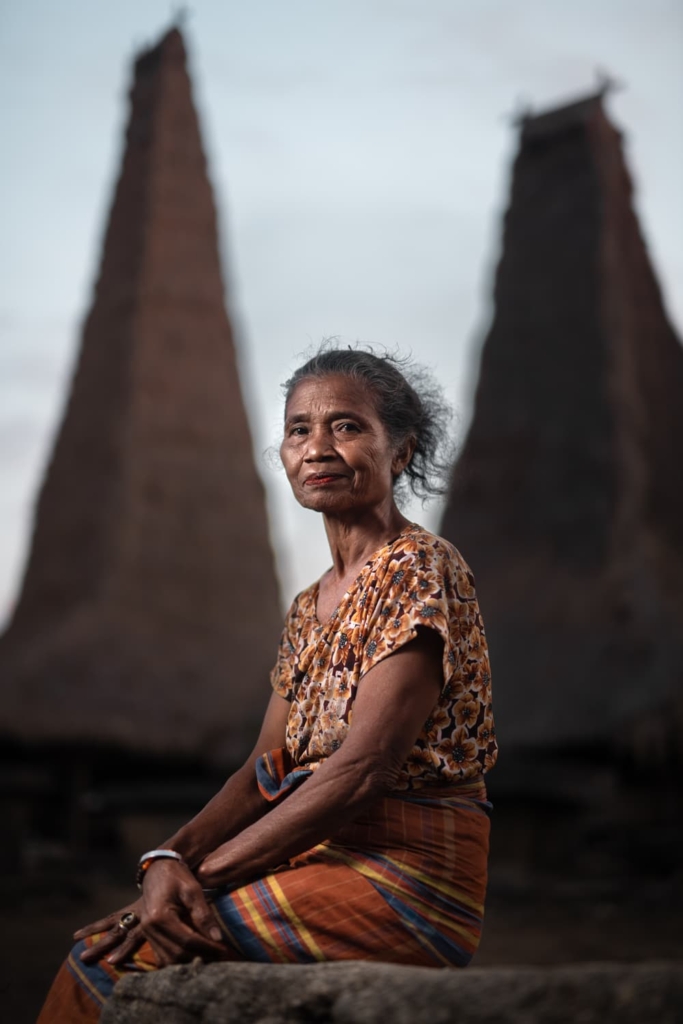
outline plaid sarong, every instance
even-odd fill
[[[325,841],[261,879],[215,897],[214,910],[226,938],[226,960],[295,963],[351,959],[433,966],[464,966],[470,962],[480,940],[486,882],[489,829],[488,804],[483,780],[458,785],[393,794],[376,802],[366,812]],[[52,1024],[67,1020],[75,1024],[94,1024],[117,979],[130,972],[156,969],[153,950],[146,943],[127,966],[117,969],[103,961],[87,968],[77,959],[85,944],[79,942],[63,966],[49,994],[38,1024]],[[259,785],[266,798],[277,800],[305,780],[306,772],[291,780],[277,751],[270,753],[259,764]]]

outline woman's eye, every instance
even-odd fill
[[[297,437],[304,436],[307,432],[306,427],[302,425],[298,425],[292,427],[290,431],[290,436]]]
[[[337,425],[337,430],[341,432],[357,432],[359,428],[357,425],[351,422],[343,422]]]

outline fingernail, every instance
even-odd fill
[[[216,941],[220,941],[222,938],[222,933],[218,927],[215,926],[210,929],[210,937]]]
[[[114,963],[115,959],[115,958],[114,954],[113,954],[106,957],[107,962],[112,963]]]

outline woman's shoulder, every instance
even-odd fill
[[[402,533],[391,550],[390,560],[409,564],[417,569],[422,568],[468,575],[472,576],[470,568],[461,553],[451,542],[416,523],[411,523]]]

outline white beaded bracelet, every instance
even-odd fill
[[[180,863],[184,863],[183,857],[176,851],[169,849],[155,849],[145,853],[140,857],[137,868],[136,877],[136,883],[138,888],[142,891],[142,885],[145,873],[154,861],[160,859],[172,859]]]

